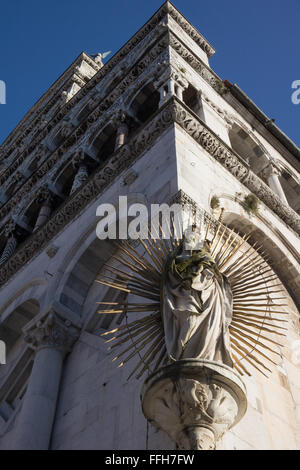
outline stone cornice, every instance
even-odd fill
[[[70,223],[91,203],[126,169],[149,148],[153,145],[157,138],[175,122],[183,129],[203,148],[215,159],[264,203],[291,228],[300,235],[300,218],[295,212],[282,202],[274,192],[242,162],[240,158],[194,114],[180,102],[176,98],[172,98],[152,117],[151,121],[142,127],[137,134],[133,136],[128,144],[121,147],[118,151],[114,153],[104,166],[96,171],[83,186],[70,197],[65,202],[53,215],[47,223],[26,240],[0,269],[0,285],[4,284],[20,269],[46,246],[52,238],[58,234],[66,225]]]
[[[195,28],[174,6],[171,2],[166,2],[167,6],[168,12],[171,16],[186,33],[195,41],[206,54],[210,57],[215,53],[215,49],[209,43]]]

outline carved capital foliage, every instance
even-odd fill
[[[74,327],[70,321],[63,319],[52,310],[43,319],[36,322],[25,334],[24,339],[28,343],[35,349],[48,348],[54,348],[60,350],[65,353],[70,351],[74,343],[79,338],[79,331],[77,327]]]
[[[7,239],[8,238],[14,233],[14,232],[16,228],[16,222],[14,220],[10,219],[6,224],[4,227],[4,233]]]
[[[72,123],[68,121],[63,121],[63,122],[60,129],[60,135],[65,138],[72,132],[73,128],[74,127]]]
[[[164,85],[168,80],[172,80],[184,89],[188,87],[188,82],[183,76],[176,68],[171,65],[167,65],[169,66],[166,66],[166,70],[157,77],[156,76],[156,80],[154,83],[155,88],[157,89]]]
[[[263,169],[262,176],[267,179],[271,176],[273,176],[273,175],[278,177],[281,176],[282,172],[282,170],[277,166],[275,162],[271,161],[267,167]]]
[[[51,193],[48,187],[48,185],[43,185],[38,188],[36,196],[36,200],[38,203],[42,203],[45,201],[50,199],[51,197]]]
[[[74,153],[72,157],[72,163],[74,168],[79,168],[80,164],[82,164],[85,159],[85,153],[83,148],[81,148],[74,152]]]

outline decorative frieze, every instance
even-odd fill
[[[121,172],[130,165],[151,146],[161,134],[173,124],[176,123],[190,135],[204,149],[263,202],[291,228],[300,235],[300,217],[284,203],[280,199],[260,178],[256,176],[224,142],[210,130],[206,126],[202,121],[174,97],[161,108],[147,125],[125,145],[115,152],[103,167],[94,173],[93,177],[88,180],[74,195],[66,200],[60,208],[42,228],[23,243],[16,252],[0,269],[0,284],[3,284],[27,262],[41,250],[46,244],[70,222],[89,204],[115,180]]]

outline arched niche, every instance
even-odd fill
[[[72,267],[64,284],[63,290],[60,294],[59,301],[63,306],[68,308],[74,313],[80,316],[82,313],[82,309],[89,291],[96,279],[98,273],[100,272],[104,265],[111,257],[115,253],[116,249],[113,241],[105,240],[101,240],[95,238],[86,248]]]
[[[81,107],[78,113],[75,117],[76,124],[80,124],[84,119],[86,119],[91,111],[91,107],[90,103],[86,103],[85,105]]]
[[[52,181],[53,188],[55,188],[58,194],[60,194],[64,199],[64,197],[68,197],[70,193],[76,172],[76,170],[73,165],[72,162],[68,162],[62,166],[57,172]]]
[[[291,260],[282,250],[277,242],[278,237],[281,243],[285,244],[292,255],[297,256],[297,253],[292,253],[293,247],[289,245],[280,232],[281,231],[275,229],[274,233],[274,237],[272,237],[261,228],[256,225],[253,220],[251,220],[235,212],[225,211],[223,214],[223,222],[231,228],[233,228],[242,235],[251,233],[248,243],[252,245],[256,242],[261,247],[261,251],[264,251],[266,257],[269,258],[271,267],[272,267],[289,293],[299,309],[300,309],[300,284],[297,289],[294,288],[295,282],[300,277],[296,266],[297,261],[295,258],[295,264],[293,264]]]
[[[41,205],[38,201],[35,197],[28,205],[19,217],[18,221],[19,220],[21,220],[30,233],[33,229],[34,229],[40,209]]]
[[[282,170],[281,176],[279,177],[281,185],[290,207],[294,210],[300,215],[300,187],[299,180],[288,170],[283,167]]]
[[[145,123],[157,110],[159,106],[160,96],[159,92],[155,89],[153,83],[149,82],[138,92],[132,100],[129,106],[129,113],[141,123]]]
[[[199,93],[195,87],[193,85],[189,84],[187,88],[183,91],[182,98],[183,96],[183,102],[194,112],[202,119],[204,119],[203,111],[201,114],[201,110],[199,98]]]
[[[93,137],[91,138],[89,147],[91,154],[95,156],[100,162],[105,162],[108,158],[114,151],[116,142],[116,136],[117,132],[115,127],[111,122],[104,127],[94,133]]]
[[[232,149],[245,161],[256,174],[258,174],[268,165],[269,159],[263,146],[252,137],[247,131],[238,124],[235,121],[229,131],[229,137]]]

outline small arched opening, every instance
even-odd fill
[[[267,165],[269,160],[266,155],[261,145],[260,145],[250,136],[248,132],[238,125],[235,122],[229,131],[229,137],[232,149],[245,161],[256,174],[259,174]]]
[[[135,97],[132,102],[130,106],[130,110],[132,114],[140,123],[144,123],[157,111],[159,106],[160,96],[159,92],[155,89],[153,83],[148,83]]]
[[[295,251],[294,247],[288,244],[279,231],[274,232],[274,237],[268,236],[262,229],[258,227],[250,220],[236,213],[224,211],[223,216],[223,222],[230,228],[234,229],[242,235],[251,233],[248,243],[251,245],[258,244],[255,246],[261,246],[260,250],[264,252],[266,257],[270,260],[271,267],[276,273],[294,301],[299,309],[300,303],[300,288],[299,279],[300,277],[296,267],[280,248],[276,242],[276,238],[279,237],[281,241],[294,256],[296,259],[300,257]]]
[[[91,151],[101,163],[106,161],[110,155],[114,152],[116,143],[116,134],[117,136],[116,128],[110,123],[104,128],[103,128],[93,137],[91,145]]]
[[[300,216],[300,184],[292,174],[286,170],[283,170],[281,175],[280,178],[280,182],[285,195],[289,204],[291,208],[297,212]]]
[[[201,118],[200,111],[201,105],[200,107],[199,93],[193,85],[189,84],[187,88],[183,91],[183,101],[186,105],[187,106]]]

